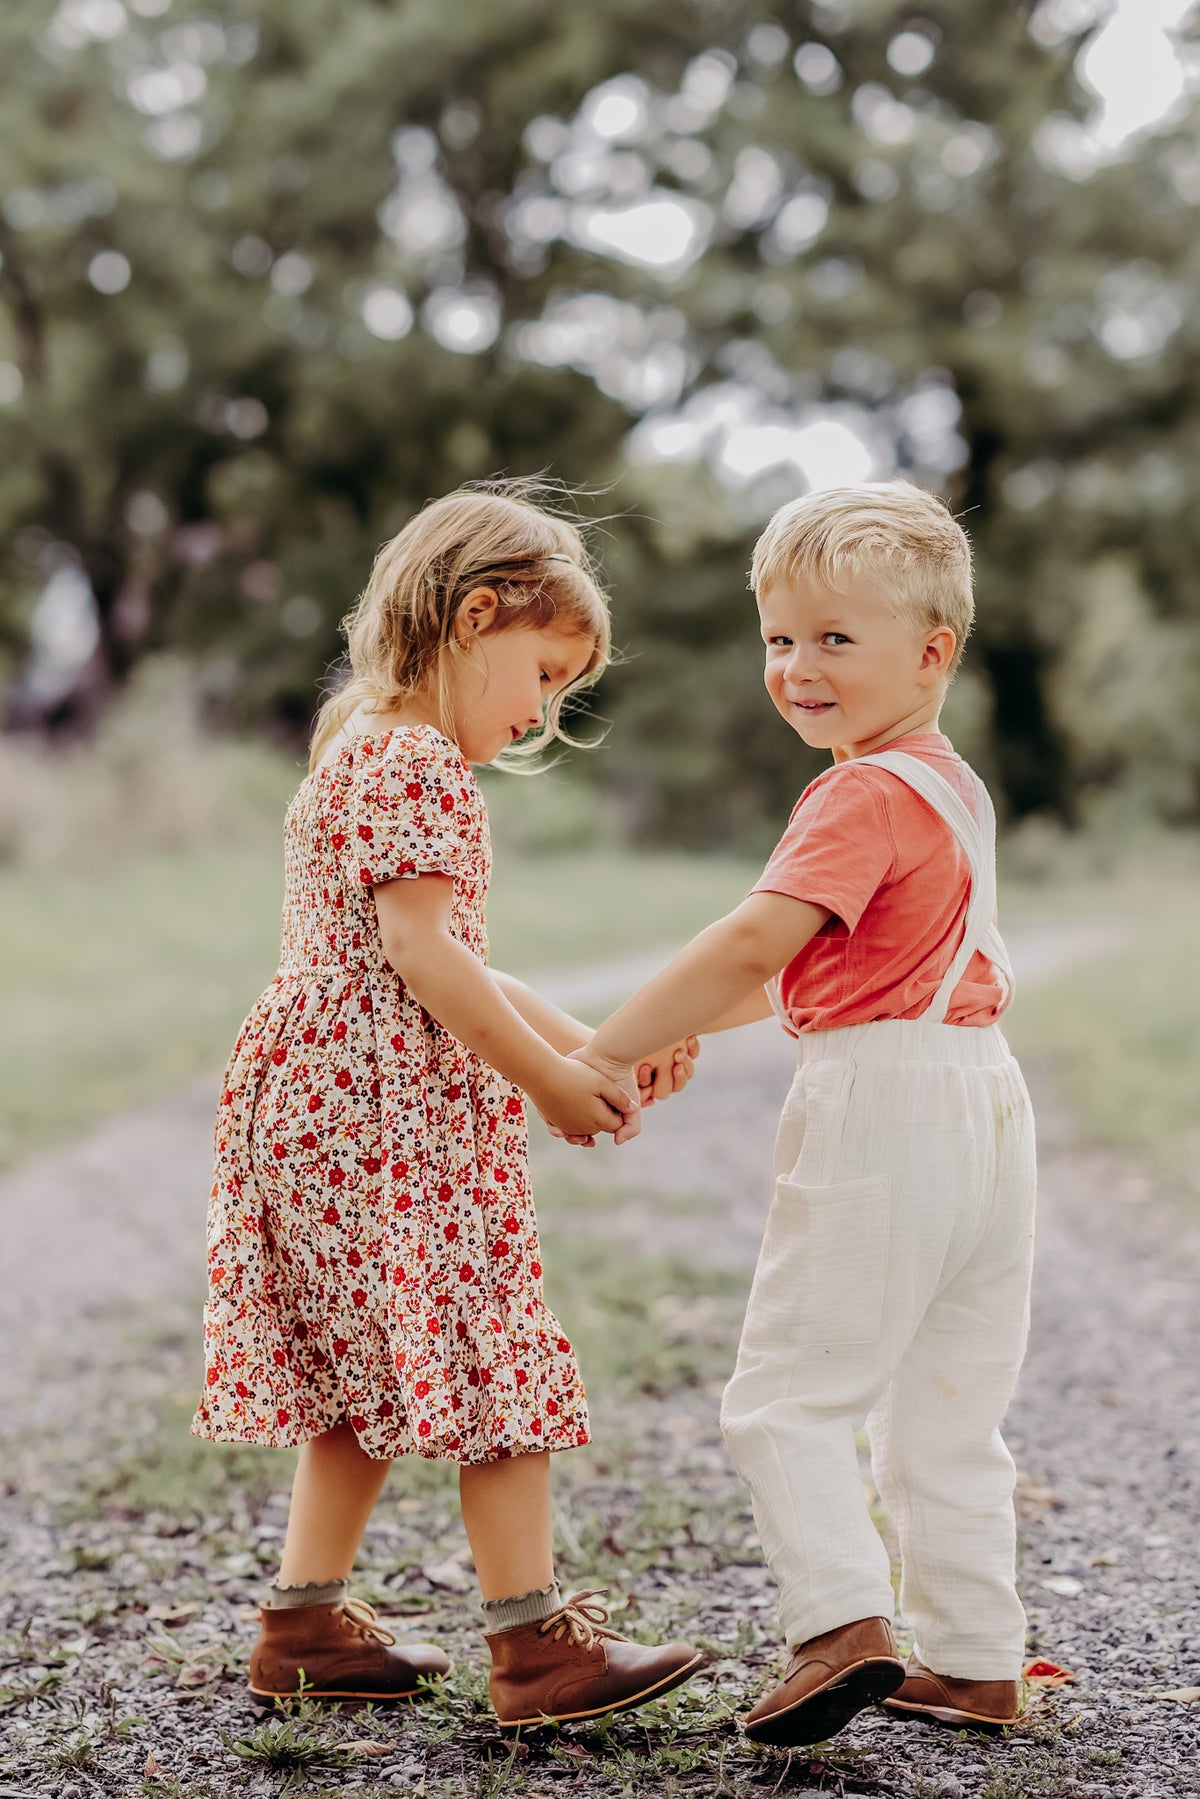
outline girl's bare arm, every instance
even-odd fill
[[[382,883],[373,889],[385,956],[418,1002],[454,1036],[527,1093],[546,1119],[570,1135],[614,1131],[630,1125],[637,1111],[636,1097],[582,1063],[569,1061],[527,1023],[482,962],[450,933],[453,880],[439,874]],[[592,1077],[581,1082],[579,1073]]]

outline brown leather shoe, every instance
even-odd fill
[[[679,1686],[707,1664],[708,1655],[679,1640],[651,1647],[639,1645],[607,1627],[609,1613],[596,1601],[603,1589],[583,1591],[567,1599],[560,1610],[547,1619],[485,1636],[493,1657],[489,1692],[502,1729],[511,1729],[554,1721],[588,1720],[636,1707]]]
[[[898,1655],[890,1623],[881,1616],[842,1625],[794,1648],[784,1679],[763,1697],[744,1720],[745,1736],[756,1742],[784,1746],[805,1745],[826,1740],[844,1726],[856,1713],[897,1689],[904,1679],[905,1669]]]
[[[383,1703],[417,1697],[428,1683],[449,1674],[453,1664],[441,1649],[425,1643],[406,1643],[396,1648],[397,1636],[378,1622],[374,1608],[362,1601],[349,1599],[338,1605],[316,1605],[262,1610],[260,1636],[250,1656],[249,1691],[258,1702],[269,1703],[278,1698],[299,1697],[331,1701],[367,1699]]]
[[[1016,1681],[971,1681],[934,1674],[913,1654],[909,1659],[904,1681],[897,1691],[884,1701],[884,1707],[892,1716],[916,1718],[984,1732],[998,1730],[1016,1723],[1018,1690]]]

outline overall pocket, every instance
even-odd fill
[[[746,1345],[770,1343],[774,1348],[870,1345],[879,1339],[889,1259],[890,1223],[890,1182],[885,1175],[820,1186],[804,1185],[785,1177],[777,1181],[749,1304],[743,1340]]]

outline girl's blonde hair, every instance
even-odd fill
[[[957,671],[974,618],[971,548],[966,534],[941,499],[909,482],[891,481],[817,491],[785,504],[772,517],[754,548],[750,581],[757,598],[774,583],[804,581],[838,592],[847,577],[874,579],[896,612],[920,632],[947,626],[955,632],[956,647],[949,678]]]
[[[309,765],[311,770],[357,707],[380,712],[419,694],[435,698],[440,729],[452,736],[448,659],[460,649],[454,626],[460,606],[472,591],[485,586],[496,593],[499,606],[492,629],[554,627],[593,640],[594,651],[584,672],[550,701],[543,728],[504,757],[535,755],[553,741],[572,742],[560,721],[565,702],[601,675],[612,656],[608,605],[577,526],[545,508],[560,491],[544,481],[500,481],[463,488],[430,503],[378,552],[367,587],[342,625],[348,640],[349,679],[321,705],[314,728]]]

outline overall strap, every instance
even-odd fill
[[[986,787],[970,769],[978,811],[976,817],[953,786],[924,760],[904,752],[885,750],[871,754],[862,761],[885,769],[907,784],[943,819],[963,848],[970,866],[970,891],[962,939],[947,973],[929,1005],[930,1016],[944,1023],[954,993],[976,951],[981,952],[1002,977],[1006,988],[1006,1003],[1011,1001],[1015,985],[1006,948],[995,923],[996,899],[995,857],[996,839],[995,811]]]

